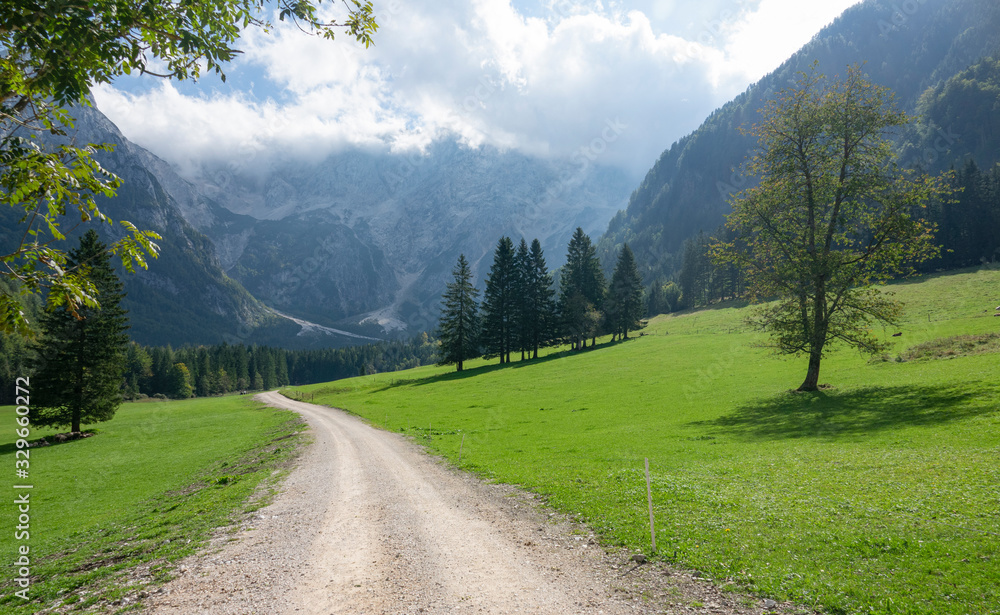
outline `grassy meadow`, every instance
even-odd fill
[[[295,451],[295,437],[302,425],[293,413],[263,406],[247,397],[232,397],[123,404],[112,421],[91,426],[98,434],[91,438],[30,449],[30,472],[28,480],[14,479],[15,408],[0,408],[0,423],[11,427],[0,431],[0,464],[9,471],[10,485],[30,483],[30,540],[23,542],[13,540],[17,514],[11,495],[0,508],[0,550],[6,562],[13,563],[18,545],[29,544],[33,576],[29,603],[13,596],[13,566],[5,566],[0,613],[21,614],[45,612],[65,604],[84,613],[126,599],[120,607],[135,606],[134,593],[146,583],[167,578],[167,565],[202,546],[214,528],[229,523],[236,513],[261,504],[254,491]],[[30,441],[66,430],[33,429]],[[124,582],[138,565],[145,569],[136,581]]]
[[[574,354],[558,348],[538,360],[498,367],[495,362],[473,361],[462,374],[449,367],[429,367],[296,388],[291,394],[307,394],[317,403],[344,408],[379,426],[405,433],[464,468],[494,480],[517,484],[546,496],[552,505],[589,522],[610,543],[651,552],[643,464],[650,459],[658,557],[702,572],[720,584],[838,614],[1000,614],[1000,355],[989,350],[938,353],[941,359],[898,360],[908,348],[943,338],[999,332],[1000,318],[991,317],[1000,300],[1000,270],[983,270],[928,277],[892,285],[889,289],[908,305],[906,320],[898,330],[879,331],[895,344],[888,355],[874,360],[842,349],[825,358],[820,379],[831,387],[816,394],[791,393],[805,377],[805,358],[780,358],[759,345],[767,338],[746,328],[744,308],[729,306],[654,318],[641,337]]]

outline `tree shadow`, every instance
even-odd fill
[[[748,440],[768,440],[802,438],[836,439],[857,437],[885,430],[909,427],[929,427],[996,413],[1000,409],[994,401],[1000,397],[1000,387],[987,382],[967,382],[959,386],[875,386],[846,392],[822,391],[815,393],[786,392],[779,395],[739,406],[733,413],[710,421],[699,421],[688,424]]]
[[[55,434],[51,434],[41,438],[37,437],[31,437],[28,441],[34,444],[41,439],[45,439],[48,444],[44,446],[31,446],[28,450],[30,456],[30,451],[36,451],[77,442],[81,442],[89,438],[81,438],[69,439],[62,441],[58,441],[54,439]],[[15,451],[20,450],[16,445],[16,441],[11,443],[0,444],[0,457],[14,454]],[[83,433],[91,433],[96,436],[100,431],[93,429],[84,429]]]
[[[577,356],[631,342],[638,339],[638,334],[627,339],[603,342],[595,346],[589,346],[585,349],[579,350],[564,350],[548,354],[535,359],[524,359],[514,358],[511,363],[482,365],[474,368],[467,368],[460,372],[455,371],[429,376],[425,378],[410,380],[402,380],[379,387],[376,391],[383,391],[405,386],[422,386],[444,382],[456,381],[479,376],[502,369],[518,369],[542,364],[563,358]]]

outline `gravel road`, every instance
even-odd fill
[[[299,412],[310,424],[313,440],[271,504],[234,531],[221,534],[207,553],[184,561],[177,578],[143,601],[146,615],[408,614],[475,613],[573,614],[693,613],[760,614],[763,601],[721,591],[695,573],[675,571],[658,564],[634,565],[624,552],[605,551],[585,527],[568,521],[539,505],[533,496],[509,486],[487,484],[446,465],[398,435],[381,431],[342,411],[290,400],[274,392],[258,395],[265,403]],[[776,605],[775,612],[796,612],[782,605]]]

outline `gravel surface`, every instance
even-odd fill
[[[741,614],[810,612],[725,591],[695,572],[672,569],[659,563],[636,565],[625,551],[603,549],[588,529],[544,508],[534,496],[509,486],[489,484],[458,471],[398,435],[377,430],[343,411],[290,400],[274,392],[258,395],[265,403],[297,411],[308,421],[314,439],[272,503],[254,514],[236,532],[220,533],[206,553],[183,561],[178,577],[143,601],[145,615],[224,615],[333,614],[400,615],[462,613],[564,615],[568,614],[701,613]]]

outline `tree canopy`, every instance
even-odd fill
[[[0,158],[0,205],[24,210],[22,239],[13,252],[0,256],[0,275],[16,281],[21,295],[48,290],[47,309],[65,306],[73,313],[82,306],[98,306],[94,284],[79,270],[68,266],[65,252],[56,246],[67,236],[64,226],[71,221],[113,223],[97,206],[95,196],[113,196],[121,181],[97,162],[93,154],[111,147],[98,144],[76,145],[65,137],[74,124],[67,106],[90,104],[88,96],[95,84],[110,83],[123,74],[140,73],[175,79],[197,78],[204,72],[218,73],[224,80],[223,65],[240,53],[235,44],[243,31],[251,27],[270,28],[263,12],[275,8],[280,21],[293,21],[304,31],[331,39],[343,31],[368,47],[377,28],[372,3],[366,0],[341,0],[347,15],[342,19],[327,19],[320,0],[233,0],[174,2],[166,0],[125,0],[112,3],[100,1],[29,0],[5,3],[0,10]],[[126,233],[108,248],[130,272],[157,254],[157,235],[120,220]],[[0,330],[30,335],[31,330],[14,292],[0,291]]]
[[[895,323],[901,306],[886,293],[871,287],[936,254],[931,227],[911,213],[921,211],[929,200],[949,193],[945,179],[922,177],[897,167],[887,132],[910,122],[910,117],[895,108],[892,92],[871,83],[856,66],[849,68],[844,80],[828,81],[815,70],[801,74],[796,86],[779,94],[763,111],[764,120],[752,130],[760,145],[747,168],[761,183],[735,196],[727,223],[740,240],[720,243],[716,255],[720,262],[737,264],[746,272],[751,299],[779,299],[757,311],[757,323],[770,333],[778,352],[809,355],[808,372],[799,390],[817,390],[820,363],[828,342],[839,341],[863,351],[878,353],[886,344],[871,332],[872,323]]]

